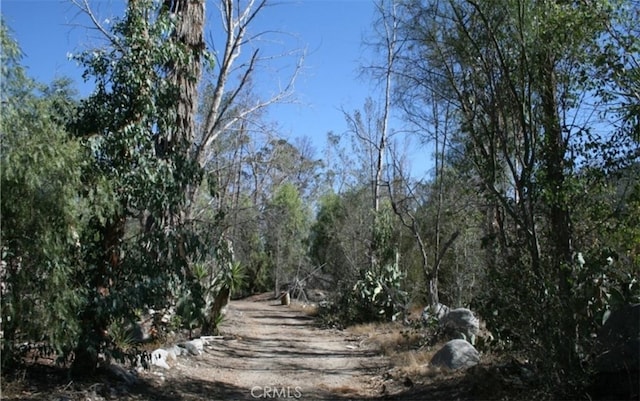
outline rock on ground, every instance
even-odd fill
[[[169,353],[167,350],[163,349],[157,349],[151,353],[151,364],[155,366],[161,367],[165,369],[170,369],[170,366],[168,365]]]
[[[458,308],[449,311],[440,321],[440,324],[447,330],[457,334],[461,334],[472,344],[473,344],[478,333],[480,324],[479,319],[475,316],[471,310],[464,308]]]
[[[178,345],[174,345],[168,348],[165,348],[169,353],[175,355],[176,357],[184,354],[185,356],[188,352],[186,349],[182,348]]]
[[[109,364],[106,369],[109,374],[114,378],[127,384],[128,385],[132,385],[136,384],[137,380],[137,376],[132,372],[126,369],[119,365],[113,364]]]
[[[479,363],[480,356],[477,350],[467,341],[459,339],[455,339],[446,343],[432,358],[430,364],[435,367],[441,367],[453,370],[463,369],[471,367]]]
[[[425,307],[423,311],[421,316],[422,320],[426,323],[433,318],[439,321],[441,319],[449,313],[449,307],[440,303],[435,304],[437,305],[429,305]]]
[[[195,356],[202,354],[202,353],[204,349],[204,342],[202,339],[198,338],[199,339],[195,339],[179,344],[180,347],[185,348],[188,352],[188,353],[192,355],[197,355]]]

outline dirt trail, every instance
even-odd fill
[[[10,383],[1,382],[0,399],[28,401],[100,401],[115,400],[142,401],[287,400],[385,400],[389,401],[491,399],[524,399],[531,395],[519,376],[508,375],[488,365],[469,374],[465,372],[442,373],[438,371],[404,370],[400,367],[392,367],[390,361],[378,350],[367,344],[374,343],[369,338],[365,341],[347,332],[318,328],[313,319],[297,308],[282,306],[275,300],[266,300],[257,298],[231,302],[221,329],[223,336],[208,342],[200,356],[181,356],[169,362],[169,370],[155,366],[139,373],[138,378],[131,379],[131,374],[119,365],[111,365],[112,370],[102,370],[99,375],[76,381],[70,380],[66,370],[49,364],[35,364]]]
[[[273,300],[242,300],[231,302],[221,330],[224,337],[206,346],[203,355],[186,360],[179,358],[176,365],[162,376],[162,388],[170,392],[163,395],[169,398],[173,395],[185,399],[192,399],[187,394],[207,394],[208,399],[232,399],[237,400],[282,399],[324,400],[373,398],[380,394],[380,378],[388,362],[374,350],[362,345],[357,338],[336,330],[327,330],[316,327],[312,318],[297,310],[284,306]],[[183,388],[188,383],[191,388]]]
[[[92,376],[83,381],[69,381],[67,374],[50,365],[34,366],[29,377],[14,381],[7,393],[5,383],[0,394],[1,399],[28,401],[99,401],[116,400],[141,401],[288,400],[391,400],[402,401],[432,399],[470,399],[470,387],[462,385],[459,375],[439,378],[417,377],[415,383],[406,374],[394,375],[388,359],[366,341],[346,332],[319,328],[313,319],[296,308],[283,306],[277,301],[257,298],[231,302],[221,329],[223,336],[209,342],[201,355],[184,357],[169,361],[170,370],[155,367],[141,372],[133,385],[119,375]]]

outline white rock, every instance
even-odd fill
[[[204,341],[200,339],[195,339],[180,344],[180,347],[185,348],[188,352],[189,353],[193,355],[199,355],[203,352],[204,348]]]
[[[167,361],[172,360],[170,361],[175,361],[177,360],[177,356],[173,348],[169,348],[171,349],[166,349],[167,353]]]
[[[151,364],[165,369],[170,369],[170,367],[167,362],[167,360],[169,356],[169,352],[163,349],[157,349],[151,353]]]
[[[169,353],[175,357],[179,356],[186,353],[187,352],[186,349],[179,347],[181,346],[175,345],[171,347],[166,349]]]
[[[161,322],[164,324],[168,324],[171,320],[171,315],[167,314],[164,314],[161,319]]]

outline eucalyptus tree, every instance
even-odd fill
[[[381,263],[378,259],[374,230],[378,216],[385,186],[386,166],[390,134],[389,123],[391,112],[391,97],[393,81],[392,69],[400,47],[397,36],[397,26],[399,22],[395,10],[395,2],[378,1],[375,5],[380,18],[374,25],[379,30],[378,34],[380,39],[383,43],[376,48],[384,62],[362,67],[364,72],[370,74],[382,85],[381,103],[379,107],[371,97],[367,99],[362,111],[358,110],[351,113],[343,112],[349,127],[349,131],[355,138],[354,148],[359,148],[362,153],[368,160],[362,162],[365,170],[370,169],[370,182],[372,194],[372,219],[369,255],[370,263],[369,269],[374,272]]]
[[[352,179],[356,188],[364,186],[369,187],[369,227],[361,234],[368,247],[366,252],[369,262],[366,268],[371,271],[375,270],[387,261],[380,260],[381,252],[384,253],[376,239],[376,227],[384,193],[383,189],[388,185],[385,181],[389,167],[387,163],[388,153],[387,145],[389,133],[387,131],[388,105],[379,106],[372,98],[368,98],[362,110],[357,110],[352,113],[343,112],[348,126],[348,137],[351,141],[348,145],[356,168],[352,172]],[[360,270],[364,271],[366,266],[361,266]]]
[[[202,165],[207,162],[209,148],[217,138],[233,125],[242,120],[250,120],[255,113],[267,108],[272,104],[291,100],[295,81],[304,57],[304,51],[289,51],[282,55],[265,54],[257,44],[262,38],[277,31],[257,32],[253,31],[253,25],[268,4],[267,0],[250,0],[245,2],[240,0],[221,0],[218,6],[222,23],[223,38],[221,46],[211,43],[213,49],[220,49],[213,52],[214,59],[213,82],[211,96],[206,101],[207,107],[199,128],[199,136],[193,144],[193,156]],[[275,58],[293,55],[297,58],[288,80],[270,96],[265,98],[254,96],[253,102],[244,104],[242,108],[237,107],[252,88],[252,84],[256,79],[256,72],[260,66]],[[251,51],[246,59],[241,56],[246,51]]]
[[[76,56],[87,68],[85,76],[96,80],[96,88],[92,96],[83,103],[82,115],[75,129],[91,149],[96,168],[85,170],[86,185],[92,193],[103,191],[115,199],[118,207],[108,214],[92,220],[93,233],[87,237],[94,249],[85,256],[91,268],[86,270],[89,291],[99,293],[84,311],[86,344],[78,348],[94,349],[104,343],[106,328],[117,320],[116,315],[130,318],[134,309],[149,305],[162,305],[177,292],[188,291],[194,309],[203,309],[201,319],[214,315],[207,300],[216,295],[202,285],[202,260],[222,255],[233,256],[229,249],[206,250],[205,243],[214,243],[223,248],[229,243],[226,238],[206,238],[216,233],[223,236],[220,230],[203,230],[192,214],[198,202],[202,179],[212,146],[222,133],[241,121],[248,121],[255,112],[290,96],[297,63],[288,85],[271,97],[251,104],[239,104],[254,78],[255,70],[270,56],[261,57],[257,45],[247,60],[240,55],[263,35],[251,32],[252,25],[266,5],[266,1],[220,0],[221,27],[223,45],[220,52],[206,50],[216,48],[216,43],[205,44],[205,2],[197,0],[133,1],[127,3],[124,19],[113,18],[105,24],[93,13],[89,0],[73,0],[104,38],[103,46]],[[198,91],[203,79],[211,79],[210,90],[202,96]],[[160,270],[152,275],[151,266]],[[219,277],[230,277],[223,270]],[[218,266],[235,266],[225,262]]]
[[[204,52],[202,37],[204,5],[200,2],[186,1],[166,2],[159,6],[151,1],[128,2],[124,18],[115,20],[110,30],[103,31],[108,42],[103,48],[85,52],[77,56],[96,83],[93,94],[81,104],[79,118],[75,126],[76,133],[88,145],[93,163],[86,167],[83,177],[88,193],[106,193],[118,205],[108,213],[93,216],[82,240],[86,245],[84,257],[88,267],[81,273],[90,299],[81,314],[83,332],[77,349],[74,368],[76,372],[85,373],[94,369],[97,351],[109,344],[109,327],[125,324],[135,316],[135,311],[150,307],[163,307],[169,301],[175,281],[192,280],[191,263],[198,258],[198,242],[193,230],[187,223],[184,212],[188,205],[189,193],[199,186],[202,174],[199,166],[189,153],[195,136],[195,100]]]
[[[422,102],[415,103],[401,95],[403,87],[396,87],[396,81],[402,80],[401,62],[411,41],[401,32],[402,20],[400,1],[380,1],[376,5],[375,39],[367,44],[375,49],[380,59],[363,67],[363,71],[382,84],[384,103],[380,117],[379,144],[373,148],[377,149],[376,180],[377,184],[374,190],[374,206],[380,196],[380,187],[386,187],[394,210],[400,222],[412,235],[422,262],[423,279],[426,286],[424,293],[432,304],[438,304],[438,273],[447,250],[452,245],[459,233],[455,230],[445,239],[441,229],[443,222],[441,212],[443,208],[442,195],[444,190],[442,177],[444,169],[453,117],[450,106],[441,106],[433,101],[425,108]],[[416,181],[410,177],[398,150],[394,148],[388,138],[387,127],[393,106],[402,112],[405,119],[413,128],[414,132],[421,142],[435,146],[434,157],[434,181],[438,195],[429,199],[436,206],[436,212],[429,224],[435,228],[434,237],[428,239],[423,227],[418,221],[415,210],[421,205],[416,193]],[[385,158],[389,159],[390,168],[385,173],[387,185],[381,181],[383,162]]]
[[[390,169],[388,143],[392,135],[387,127],[391,107],[386,102],[382,105],[368,97],[362,109],[351,112],[343,111],[347,126],[346,135],[340,136],[330,133],[328,137],[328,177],[332,187],[328,192],[326,200],[331,199],[334,194],[339,197],[340,208],[345,210],[336,226],[329,228],[320,223],[314,227],[320,231],[313,234],[315,258],[319,257],[318,252],[326,246],[343,250],[338,253],[345,257],[347,263],[334,267],[334,258],[328,263],[327,270],[340,274],[342,289],[340,304],[344,306],[346,314],[343,319],[350,320],[355,317],[348,309],[357,314],[357,307],[364,307],[360,312],[367,314],[366,304],[371,304],[374,289],[362,291],[363,297],[353,297],[350,290],[359,280],[365,280],[370,284],[382,278],[390,268],[393,277],[398,268],[399,250],[396,226],[389,214],[390,210],[385,189],[389,185],[387,181]],[[391,308],[386,308],[384,313],[374,317],[392,318]],[[320,242],[328,236],[335,238],[329,245]],[[331,211],[322,209],[318,211],[318,219],[325,213]],[[335,205],[321,203],[322,207],[333,209]],[[329,262],[316,259],[320,265]]]
[[[614,18],[606,22],[606,31],[603,40],[599,41],[594,53],[596,57],[595,66],[596,73],[593,81],[598,93],[610,109],[609,116],[613,119],[612,123],[618,128],[620,134],[632,140],[637,144],[640,140],[640,71],[639,44],[640,30],[636,22],[640,16],[640,3],[636,0],[613,2]],[[637,147],[631,150],[637,152],[630,157],[638,158]]]

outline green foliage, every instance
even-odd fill
[[[221,238],[215,248],[215,255],[206,263],[196,263],[191,268],[194,282],[190,283],[183,290],[177,304],[177,313],[184,327],[190,330],[201,326],[203,334],[216,334],[223,315],[222,311],[231,296],[242,288],[245,278],[244,270],[241,264],[235,260],[234,252],[230,242]]]
[[[227,269],[223,269],[223,274],[221,280],[224,284],[224,285],[230,289],[230,293],[233,294],[237,292],[242,286],[246,277],[243,266],[237,261],[229,262]]]
[[[390,203],[387,200],[380,205],[380,209],[375,215],[373,229],[373,248],[376,258],[378,264],[383,265],[393,263],[396,256],[398,240],[397,231],[397,227],[395,219]]]
[[[406,312],[405,308],[408,302],[408,294],[406,290],[405,276],[397,264],[388,264],[375,271],[364,271],[361,279],[356,281],[351,288],[343,288],[345,284],[341,282],[339,291],[335,293],[332,301],[320,306],[318,316],[324,326],[333,327],[346,327],[353,324],[381,321],[391,321],[396,319]]]
[[[289,233],[297,233],[304,230],[308,222],[307,210],[303,205],[298,189],[292,183],[284,183],[276,190],[270,206],[270,210],[275,216],[279,216],[286,220],[281,229]]]
[[[109,325],[108,329],[109,338],[113,343],[116,349],[121,350],[124,352],[128,352],[134,348],[137,342],[133,331],[131,328],[131,323],[123,319],[119,319],[114,321]]]
[[[77,274],[85,266],[81,258],[83,245],[79,240],[87,222],[83,215],[89,207],[82,197],[81,168],[85,163],[81,144],[66,133],[60,107],[63,104],[67,117],[73,114],[75,103],[67,83],[61,81],[48,88],[42,87],[27,77],[20,63],[20,52],[17,44],[10,37],[6,26],[2,23],[0,34],[3,49],[2,74],[0,78],[3,109],[0,118],[1,145],[0,162],[2,195],[1,200],[2,227],[1,238],[2,266],[0,273],[2,284],[2,366],[13,356],[13,347],[17,342],[44,341],[61,355],[74,347],[80,329],[76,311],[84,302],[85,293],[76,281]]]
[[[360,311],[359,312],[360,318],[365,321],[376,320],[394,320],[404,311],[403,307],[406,305],[407,293],[402,290],[402,281],[404,277],[397,264],[388,264],[381,267],[378,272],[366,271],[363,278],[356,283],[353,289],[356,293],[359,300]]]
[[[309,239],[310,253],[314,265],[323,266],[323,271],[332,276],[339,291],[348,292],[360,277],[361,270],[369,264],[367,241],[362,239],[372,230],[370,223],[371,209],[368,187],[363,186],[340,194],[330,193],[321,198],[315,222],[311,228]]]
[[[311,228],[309,239],[311,260],[314,264],[323,266],[323,270],[333,281],[332,288],[335,292],[333,307],[322,309],[323,318],[328,325],[340,325],[377,320],[391,320],[401,311],[407,300],[405,272],[397,263],[398,249],[401,245],[396,221],[390,203],[385,200],[381,203],[380,210],[375,220],[371,219],[372,214],[368,188],[363,187],[358,190],[348,191],[342,194],[330,193],[321,198],[315,221]],[[370,249],[364,239],[367,233],[373,233],[376,267],[370,268]],[[372,228],[370,221],[376,222]]]
[[[258,249],[248,255],[249,257],[249,264],[246,269],[244,286],[241,290],[242,293],[247,294],[251,294],[265,292],[272,288],[269,278],[268,266],[270,265],[268,256],[265,252]],[[263,243],[259,243],[260,247]]]
[[[287,280],[291,280],[298,268],[306,263],[306,240],[308,236],[309,224],[309,211],[302,202],[298,189],[292,183],[285,183],[278,187],[266,209],[267,217],[265,239],[265,249],[270,258],[272,264],[272,275],[274,283],[277,286]]]
[[[270,263],[269,257],[264,249],[264,244],[260,237],[260,232],[256,226],[255,230],[246,231],[242,230],[242,237],[239,238],[240,242],[236,248],[237,260],[244,256],[242,261],[236,261],[243,266],[243,279],[242,284],[235,293],[234,295],[239,296],[246,294],[251,294],[265,292],[272,289],[272,282],[270,282],[270,273],[269,269]],[[242,253],[237,249],[242,247]],[[251,228],[251,226],[246,226],[242,228]]]
[[[597,281],[605,266],[601,262],[584,272],[570,256],[579,251],[591,258],[606,249],[616,250],[624,261],[633,245],[634,219],[626,206],[626,198],[606,187],[624,167],[637,163],[637,145],[620,134],[613,120],[611,126],[591,118],[596,114],[610,117],[622,98],[633,104],[628,91],[614,89],[634,87],[627,80],[637,62],[637,39],[628,34],[637,23],[622,11],[629,2],[526,2],[505,0],[468,2],[400,2],[401,33],[408,41],[400,57],[399,91],[411,117],[436,103],[455,110],[450,119],[441,122],[452,129],[457,163],[466,169],[469,181],[477,191],[476,206],[483,219],[481,240],[486,279],[474,303],[495,335],[522,351],[544,371],[560,375],[546,377],[551,386],[568,388],[584,379],[583,364],[576,349],[585,348],[593,331],[592,320],[601,320],[587,305],[600,304],[597,308],[603,314],[604,299],[635,299],[613,295],[633,288],[634,261],[616,265],[623,278],[609,281],[612,287],[592,286],[584,283]],[[585,99],[595,99],[595,112]],[[610,296],[593,298],[600,290]],[[424,118],[429,130],[433,123]]]
[[[198,327],[201,327],[205,319],[204,309],[205,305],[205,301],[202,292],[200,291],[192,289],[198,286],[192,284],[189,288],[184,288],[180,293],[176,303],[176,314],[178,321],[174,322],[176,326],[190,330],[190,331]]]
[[[580,317],[579,326],[583,339],[588,339],[603,324],[610,312],[626,304],[640,302],[640,284],[638,280],[640,273],[640,184],[637,179],[639,171],[638,163],[628,167],[624,167],[614,174],[603,175],[601,171],[587,170],[577,178],[579,188],[573,201],[576,206],[575,213],[576,219],[575,228],[577,243],[581,250],[581,260],[573,272],[574,308]],[[588,341],[581,347],[587,349]]]
[[[314,265],[327,265],[324,271],[335,272],[339,271],[339,267],[347,262],[344,259],[344,250],[341,245],[341,239],[339,233],[339,227],[345,224],[346,211],[343,208],[340,196],[334,193],[324,195],[320,200],[317,214],[310,232],[310,254],[311,260]]]
[[[184,219],[189,192],[200,184],[202,176],[198,163],[189,156],[191,133],[183,132],[178,121],[179,95],[175,74],[184,74],[183,65],[195,60],[196,54],[178,41],[173,33],[179,21],[160,9],[157,2],[143,0],[129,3],[124,18],[112,24],[108,45],[75,56],[86,68],[85,77],[95,79],[96,87],[92,95],[81,103],[79,118],[72,125],[75,134],[84,139],[91,161],[82,172],[87,198],[106,198],[113,202],[113,207],[97,211],[91,216],[89,228],[82,239],[87,245],[83,256],[87,266],[79,277],[89,295],[88,302],[80,313],[83,325],[81,346],[99,350],[109,343],[102,333],[114,321],[133,318],[137,309],[166,307],[176,295],[176,289],[187,288],[185,297],[199,300],[198,283],[189,267],[205,254],[205,244],[199,236],[193,223]],[[193,317],[185,312],[185,320],[189,325]],[[181,306],[190,305],[183,296]]]

